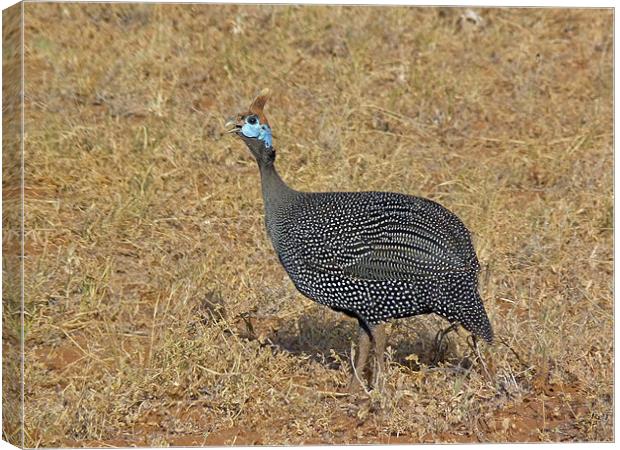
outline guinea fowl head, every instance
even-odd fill
[[[269,163],[275,161],[275,151],[272,146],[272,132],[266,117],[263,111],[264,106],[269,96],[269,89],[264,89],[253,101],[248,111],[238,114],[226,123],[229,133],[234,133],[242,139],[259,163]]]

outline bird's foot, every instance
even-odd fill
[[[431,362],[433,366],[436,366],[439,362],[443,360],[445,355],[445,351],[447,346],[444,342],[443,336],[443,332],[439,331],[436,336],[433,351],[433,357]]]
[[[458,327],[458,323],[454,323],[444,330],[441,330],[436,334],[434,346],[434,355],[432,360],[432,364],[436,365],[444,359],[446,348],[447,350],[447,344],[444,344],[444,340],[447,335]]]
[[[362,393],[367,391],[366,387],[356,374],[353,374],[353,375],[347,387],[347,392],[350,394],[357,394]]]

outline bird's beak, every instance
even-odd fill
[[[227,133],[237,133],[242,128],[243,124],[242,119],[238,116],[234,116],[236,117],[232,117],[227,120],[224,126],[226,130]]]

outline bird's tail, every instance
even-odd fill
[[[463,327],[474,335],[482,338],[489,343],[493,342],[494,335],[492,327],[479,294],[476,292],[474,296],[460,309],[460,322]]]
[[[466,273],[459,276],[448,284],[448,296],[451,300],[454,314],[463,327],[474,335],[483,339],[489,343],[492,343],[494,335],[492,327],[478,291],[477,280],[477,274],[473,273]]]

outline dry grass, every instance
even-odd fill
[[[303,443],[612,440],[613,339],[612,284],[612,10],[479,9],[483,23],[463,19],[464,9],[53,4],[27,4],[26,9],[26,446],[178,445],[240,443],[298,444]],[[445,323],[434,317],[411,318],[391,324],[386,389],[356,397],[340,394],[349,374],[355,323],[298,295],[273,253],[264,231],[257,169],[241,143],[221,133],[223,118],[241,109],[264,86],[275,92],[268,109],[283,178],[302,190],[391,190],[430,197],[453,209],[473,231],[483,270],[481,288],[499,343],[482,348],[488,373],[468,349],[465,332],[451,336],[445,362],[430,366],[432,336]]]
[[[2,405],[3,439],[19,445],[21,438],[18,433],[21,426],[22,415],[21,390],[22,383],[21,370],[21,333],[20,250],[19,225],[21,212],[19,199],[20,179],[20,132],[21,122],[19,113],[21,108],[20,61],[20,17],[18,8],[3,10],[2,44],[3,48],[2,117],[2,208],[3,233],[2,238],[2,296],[3,300],[2,321],[3,332],[2,339]]]

